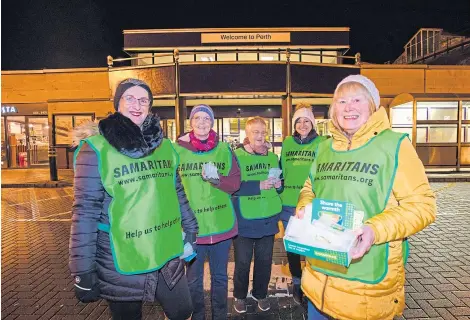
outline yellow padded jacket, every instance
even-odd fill
[[[375,236],[375,244],[389,243],[388,272],[384,280],[377,284],[366,284],[325,275],[312,269],[307,261],[302,277],[302,288],[305,294],[319,310],[336,319],[392,319],[397,315],[401,315],[405,306],[405,296],[404,292],[405,272],[402,250],[402,240],[416,233],[435,221],[436,215],[436,205],[435,196],[428,182],[423,165],[411,143],[408,139],[403,139],[399,151],[397,171],[391,195],[385,211],[364,222],[374,230]],[[390,129],[390,123],[384,108],[379,108],[350,140],[337,128],[331,125],[330,130],[332,136],[334,149],[342,151],[351,150],[361,147],[377,134],[386,129]],[[315,196],[310,179],[307,179],[300,193],[297,210],[311,202]]]

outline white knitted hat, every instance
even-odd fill
[[[313,127],[315,127],[315,118],[311,108],[298,108],[300,109],[296,110],[293,116],[292,123],[292,125],[295,129],[296,122],[299,118],[304,117],[310,120],[312,124]]]
[[[375,103],[376,108],[377,110],[380,106],[380,95],[378,90],[375,85],[371,80],[364,76],[360,75],[349,75],[340,82],[337,86],[335,90],[335,94],[340,86],[345,83],[352,82],[356,82],[364,86],[371,96],[374,103]]]

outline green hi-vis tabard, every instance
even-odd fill
[[[353,204],[356,210],[364,211],[364,222],[382,212],[387,204],[393,185],[398,164],[398,155],[401,142],[408,135],[385,130],[360,148],[348,151],[335,151],[332,147],[332,142],[327,142],[320,144],[313,164],[310,173],[312,181],[312,188],[317,198],[347,202]],[[373,245],[368,253],[358,260],[353,260],[345,273],[319,267],[316,259],[308,259],[311,266],[322,273],[350,280],[372,284],[382,281],[388,272],[388,242],[387,244]]]
[[[271,217],[279,213],[282,209],[282,205],[281,200],[275,188],[272,188],[268,190],[261,190],[260,195],[246,196],[239,196],[239,203],[241,215],[246,219],[261,219]],[[274,153],[270,152],[265,156],[261,155],[254,155],[247,152],[242,148],[238,148],[235,152],[241,171],[241,181],[263,181],[268,179],[269,168],[279,168],[277,156]]]
[[[199,228],[198,237],[220,234],[228,231],[233,228],[236,220],[229,194],[226,193],[216,188],[209,182],[202,179],[202,166],[206,163],[211,162],[215,164],[218,170],[219,175],[227,176],[231,169],[232,155],[229,147],[225,142],[220,142],[213,150],[202,153],[193,152],[176,144],[175,148],[179,155],[180,159],[180,163],[178,168],[182,182],[188,198],[190,206],[194,213],[197,219]]]
[[[283,206],[296,207],[301,190],[307,178],[315,156],[315,152],[319,144],[328,138],[324,136],[319,136],[309,143],[305,144],[298,144],[291,135],[283,141],[281,157],[284,182],[284,189],[280,196],[281,196]]]
[[[100,225],[100,230],[109,232],[111,246],[114,263],[117,271],[125,275],[145,273],[160,269],[170,260],[180,256],[183,252],[183,245],[181,225],[181,215],[176,190],[176,172],[178,164],[178,157],[169,140],[163,139],[161,144],[152,154],[142,158],[136,159],[128,157],[120,153],[106,141],[102,135],[95,135],[82,141],[80,147],[86,141],[96,153],[99,160],[99,170],[102,182],[106,191],[112,198],[108,211],[110,226]]]

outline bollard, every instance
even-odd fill
[[[58,181],[58,174],[56,158],[57,155],[55,147],[51,146],[49,148],[48,155],[49,159],[50,175],[50,180],[53,181]]]

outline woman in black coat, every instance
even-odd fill
[[[149,112],[152,105],[152,94],[149,87],[142,81],[134,79],[126,79],[118,86],[114,100],[114,105],[117,112],[102,120],[98,124],[90,123],[75,130],[75,141],[80,143],[75,156],[74,200],[69,249],[69,266],[72,274],[75,278],[75,294],[79,300],[86,303],[98,300],[100,297],[107,300],[114,319],[142,319],[142,301],[159,301],[168,319],[186,319],[191,316],[192,306],[182,258],[183,238],[181,232],[181,224],[185,233],[184,243],[190,243],[189,248],[194,245],[198,229],[196,220],[190,208],[176,168],[177,162],[169,162],[173,167],[165,169],[168,175],[175,175],[169,181],[174,184],[172,188],[161,188],[160,180],[161,173],[156,170],[159,159],[164,156],[172,156],[171,142],[164,138],[158,117]],[[150,214],[155,216],[156,220],[171,215],[163,209],[162,201],[166,205],[170,204],[180,212],[172,212],[172,221],[178,221],[170,233],[173,238],[179,237],[181,244],[168,238],[157,241],[140,244],[143,264],[147,263],[147,257],[144,251],[155,252],[164,263],[159,265],[149,265],[144,271],[124,272],[119,261],[124,261],[131,264],[139,258],[139,248],[130,248],[138,251],[120,250],[114,241],[119,235],[116,225],[110,224],[110,216],[114,215],[113,222],[124,215],[132,215],[128,220],[132,225],[138,217],[146,217]],[[105,161],[109,154],[113,154],[112,159],[129,160],[131,166],[140,161],[148,164],[136,172],[132,171],[123,178],[126,168],[122,167],[114,168],[111,160]],[[124,191],[131,182],[145,201],[128,194]],[[169,224],[161,223],[162,230],[155,228],[154,235],[170,231]],[[112,205],[112,200],[131,204],[127,210]],[[173,254],[163,255],[163,251],[167,250],[168,242],[176,243]],[[122,231],[120,242],[128,239],[133,234]],[[139,206],[147,208],[148,213],[136,212],[132,209]],[[149,186],[157,191],[148,194]],[[148,243],[155,243],[155,247],[149,249]],[[130,256],[126,256],[126,252],[138,252]],[[124,196],[119,199],[112,199],[118,194]],[[153,204],[153,199],[161,199],[159,208],[157,200]],[[116,183],[110,185],[111,180]]]

